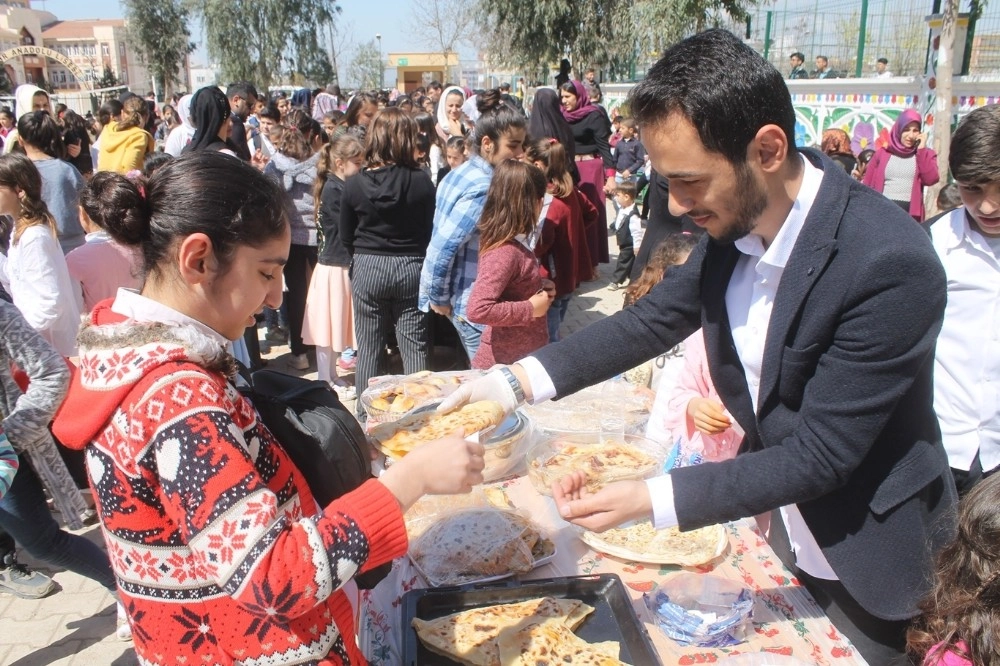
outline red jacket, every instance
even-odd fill
[[[73,448],[86,449],[88,470],[112,564],[132,628],[135,650],[142,664],[318,663],[325,666],[366,663],[356,646],[351,604],[340,588],[356,574],[406,553],[407,539],[399,504],[383,485],[373,479],[320,511],[299,471],[228,378],[233,361],[215,341],[193,327],[125,322],[104,303],[92,312],[92,323],[81,332],[80,368],[54,426],[60,440]]]

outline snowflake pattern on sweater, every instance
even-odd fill
[[[213,368],[211,345],[196,331],[167,327],[156,336],[131,323],[118,326],[91,327],[80,340],[102,341],[83,350],[78,381],[71,390],[69,410],[86,408],[87,403],[117,404],[86,448],[88,468],[112,563],[133,630],[136,652],[141,664],[364,664],[355,642],[351,605],[339,588],[357,573],[406,553],[406,535],[397,501],[378,481],[370,481],[320,511],[298,470],[223,372]]]

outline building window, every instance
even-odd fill
[[[127,70],[123,69],[119,77],[121,84],[126,85],[128,84],[128,77]]]
[[[102,52],[102,56],[108,57],[110,54],[109,44],[103,43],[101,46]]]
[[[126,46],[124,42],[120,42],[122,43],[119,43],[119,50],[120,56],[124,57],[126,54]]]

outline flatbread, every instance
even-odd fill
[[[518,603],[494,605],[460,612],[433,620],[412,619],[412,624],[423,644],[430,650],[467,666],[500,666],[500,650],[497,640],[503,628],[516,626],[528,619],[542,620],[548,618],[553,618],[570,629],[576,628],[595,609],[581,601],[573,599],[559,599],[551,597],[542,597]]]
[[[443,518],[430,527],[411,545],[410,556],[433,585],[452,585],[497,576],[526,573],[536,565],[533,551],[541,536],[528,520],[512,512],[490,508],[462,510]]]
[[[437,440],[450,435],[462,428],[466,436],[486,429],[495,427],[502,423],[506,415],[502,406],[495,401],[477,401],[447,414],[433,413],[417,416],[411,420],[400,422],[391,427],[379,426],[380,430],[376,435],[381,435],[391,429],[394,433],[386,437],[378,436],[384,452],[394,457],[401,457],[423,443]]]
[[[697,566],[715,559],[725,550],[727,539],[723,526],[715,525],[684,532],[675,527],[658,530],[647,519],[625,527],[613,528],[599,534],[587,531],[581,534],[582,540],[596,550],[622,558],[646,563],[675,564],[682,566]]]
[[[587,476],[587,489],[594,493],[603,486],[614,481],[628,479],[639,479],[658,470],[660,463],[655,457],[635,446],[622,442],[602,442],[598,443],[567,443],[549,458],[537,458],[530,461],[529,472],[539,490],[545,489],[546,495],[551,492],[549,488],[553,482],[575,471],[584,471]]]
[[[537,621],[533,619],[502,630],[497,641],[501,666],[562,666],[566,664],[577,666],[628,666],[619,660],[620,646],[616,640],[590,644],[579,637],[562,622],[552,619]]]

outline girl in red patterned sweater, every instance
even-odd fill
[[[481,480],[483,447],[464,441],[460,433],[420,448],[382,475],[322,508],[316,504],[300,472],[234,385],[235,363],[226,350],[263,308],[281,306],[281,272],[289,254],[290,232],[280,187],[245,163],[220,153],[203,151],[177,158],[142,184],[120,177],[115,196],[104,199],[110,235],[127,246],[141,246],[147,278],[141,292],[124,290],[96,307],[80,336],[80,369],[54,427],[61,441],[84,450],[112,565],[133,631],[136,653],[141,664],[365,664],[357,647],[351,604],[344,590],[354,575],[405,554],[408,544],[401,513],[422,494],[465,492]]]
[[[539,217],[547,183],[543,174],[536,166],[512,161],[505,161],[496,166],[478,226],[480,233],[480,252],[476,279],[473,285],[467,308],[469,321],[487,326],[472,362],[474,369],[487,369],[498,363],[511,364],[548,343],[546,315],[555,293],[555,285],[541,277],[539,263],[528,241]]]

